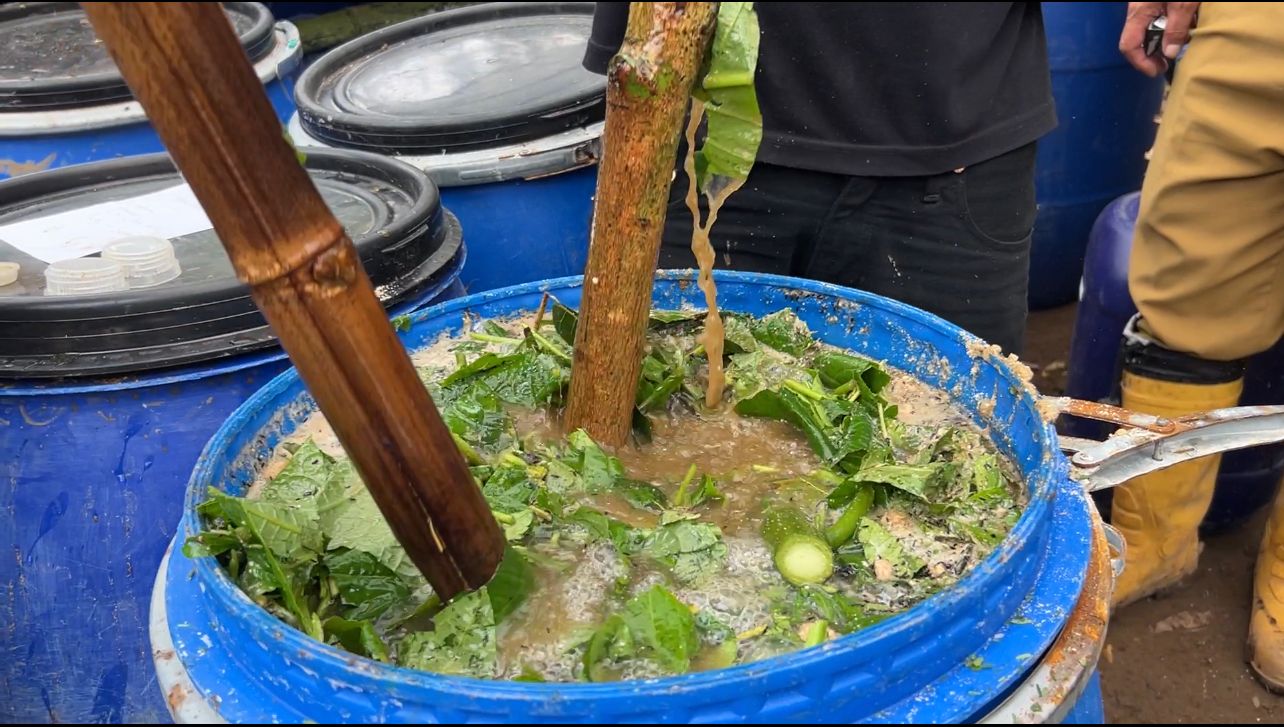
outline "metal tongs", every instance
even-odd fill
[[[1061,451],[1071,453],[1071,476],[1085,484],[1089,492],[1115,487],[1133,478],[1206,456],[1263,445],[1284,442],[1284,406],[1249,406],[1220,409],[1172,419],[1141,414],[1109,405],[1065,398],[1051,399],[1059,413],[1120,425],[1121,429],[1103,441],[1061,436],[1059,440]]]

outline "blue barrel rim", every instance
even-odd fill
[[[844,652],[866,647],[891,635],[923,627],[924,614],[953,601],[992,574],[996,566],[1014,556],[1020,540],[1058,512],[1083,526],[1047,539],[1040,551],[1051,556],[1039,568],[1040,593],[1064,616],[1079,594],[1087,562],[1087,547],[1069,547],[1089,543],[1088,505],[1081,487],[1068,478],[1068,461],[1059,453],[1052,425],[1042,419],[1035,438],[1044,442],[1043,455],[1028,480],[1029,503],[1007,539],[953,587],[930,597],[878,624],[814,648],[720,670],[632,682],[608,684],[564,683],[536,684],[446,676],[384,664],[317,642],[262,610],[238,589],[214,558],[187,559],[176,549],[169,576],[192,576],[218,605],[252,624],[260,635],[270,634],[277,647],[306,658],[318,668],[331,667],[376,676],[386,683],[447,692],[465,698],[524,699],[555,697],[566,702],[622,695],[664,697],[738,679],[816,666]],[[179,536],[185,537],[200,531],[195,508],[204,498],[208,484],[224,482],[220,469],[220,453],[229,453],[237,422],[271,403],[275,411],[299,405],[314,408],[304,391],[287,400],[283,397],[299,384],[297,372],[291,368],[277,377],[242,405],[208,442],[189,483]],[[776,288],[789,294],[813,295],[856,305],[871,303],[919,323],[953,333],[961,342],[981,344],[980,340],[936,316],[884,298],[829,284],[774,275],[717,271],[716,282]],[[412,325],[516,297],[571,288],[578,290],[584,276],[572,276],[482,292],[422,309],[411,316]],[[1027,671],[1029,654],[1006,653],[1020,644],[1028,647],[1031,642],[1002,638],[1015,627],[1040,629],[1040,649],[1048,647],[1059,628],[1048,621],[1036,621],[1032,624],[1009,624],[997,630],[981,653],[993,653],[1014,663],[1004,677],[1011,682]],[[1032,389],[999,360],[996,353],[983,357],[1022,405],[1036,406]],[[933,704],[967,702],[970,690],[958,690],[952,682],[973,683],[965,666],[959,665],[936,680],[951,686],[936,691]],[[690,283],[696,278],[694,270],[657,271],[657,283]],[[913,696],[875,713],[880,719],[893,717]],[[987,673],[981,683],[993,686],[994,674]],[[974,699],[973,712],[986,701]],[[1034,596],[1027,592],[1020,609]]]
[[[189,382],[256,367],[289,358],[278,342],[272,349],[202,362],[167,370],[160,370],[124,376],[101,376],[85,378],[82,382],[74,380],[51,380],[47,383],[32,380],[0,381],[0,399],[35,396],[70,395],[104,392],[119,392]],[[465,245],[461,244],[457,254],[443,267],[435,280],[421,292],[387,310],[389,317],[413,316],[423,301],[432,301],[453,286],[458,279],[466,261],[467,253]]]

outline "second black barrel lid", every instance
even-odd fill
[[[301,75],[295,93],[300,123],[309,135],[328,144],[393,153],[428,154],[496,147],[538,139],[603,120],[605,111],[605,79],[582,68],[581,60],[591,29],[594,3],[530,3],[488,3],[447,11],[393,25],[347,43],[322,56]]]

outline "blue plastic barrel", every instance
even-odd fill
[[[175,192],[188,192],[168,156],[157,154],[43,172],[0,183],[0,261],[20,264],[19,280],[0,288],[0,468],[5,484],[0,490],[0,673],[0,722],[166,722],[166,702],[156,685],[147,636],[147,605],[154,575],[181,515],[184,486],[205,442],[236,407],[289,364],[229,263],[203,212],[191,210]],[[307,150],[307,166],[317,187],[350,234],[380,297],[395,315],[462,294],[457,278],[465,256],[459,225],[441,205],[431,181],[419,170],[385,157],[346,151]],[[33,255],[20,223],[37,224],[57,241],[69,227],[114,230],[121,219],[132,220],[147,234],[159,215],[173,233],[169,238],[182,269],[178,279],[153,287],[86,296],[43,296],[42,261]]]
[[[458,215],[469,236],[471,254],[461,277],[469,293],[581,273],[586,262],[605,100],[605,79],[582,69],[581,60],[591,28],[593,3],[482,3],[400,23],[363,36],[330,51],[302,72],[296,89],[297,113],[288,124],[296,142],[367,150],[394,155],[426,170],[441,189],[444,202]]]
[[[49,3],[6,3],[0,9],[0,179],[66,166],[126,156],[159,152],[165,149],[140,106],[132,96],[102,43],[97,39],[78,3],[53,2]],[[273,21],[272,13],[261,3],[223,3],[279,117],[284,121],[293,112],[294,73],[303,52],[293,24]]]
[[[160,683],[181,722],[217,717],[232,723],[315,722],[433,723],[474,721],[524,723],[599,722],[967,722],[998,714],[998,722],[1057,720],[1078,706],[1069,701],[1089,689],[1104,632],[1111,578],[1102,532],[1081,486],[1071,481],[1053,429],[1041,419],[1034,394],[997,358],[975,352],[978,340],[942,320],[890,300],[823,283],[749,273],[718,273],[719,303],[727,310],[761,314],[791,306],[822,341],[850,348],[916,374],[956,396],[977,423],[986,426],[1026,478],[1031,502],[1005,542],[955,586],[875,626],[804,651],[734,668],[661,679],[612,684],[533,684],[448,677],[381,664],[312,640],[261,609],[238,589],[214,558],[188,558],[172,547],[153,594],[152,635]],[[197,509],[211,487],[242,493],[277,443],[307,417],[313,406],[296,373],[290,370],[250,398],[211,439],[194,470],[176,543],[201,530]],[[567,278],[472,295],[418,312],[402,339],[413,349],[488,318],[533,313],[546,290],[573,307],[579,303],[581,278]],[[654,304],[667,308],[702,304],[692,271],[663,271],[655,281]],[[1059,658],[1040,660],[1051,648]]]
[[[1080,399],[1118,403],[1120,340],[1125,324],[1137,311],[1129,291],[1127,275],[1133,236],[1138,216],[1140,193],[1135,192],[1116,199],[1105,208],[1092,227],[1085,263],[1082,290],[1068,364],[1067,395]],[[1231,452],[1223,455],[1213,500],[1202,526],[1206,534],[1237,528],[1270,501],[1276,486],[1284,477],[1284,444]],[[1271,349],[1251,359],[1245,375],[1245,388],[1240,402],[1245,405],[1284,404],[1284,339]],[[1102,438],[1111,431],[1107,425],[1072,419],[1063,425],[1069,435]]]
[[[1155,118],[1162,96],[1163,80],[1148,78],[1131,67],[1118,51],[1118,41],[1126,12],[1127,2],[1043,2],[1043,9],[1053,87],[1059,126],[1039,142],[1036,172],[1036,195],[1039,208],[1032,242],[1030,305],[1036,309],[1071,303],[1076,297],[1088,235],[1096,217],[1109,201],[1139,187],[1145,170],[1145,154],[1154,140]]]

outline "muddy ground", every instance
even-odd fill
[[[1263,511],[1245,529],[1207,539],[1198,572],[1170,593],[1120,609],[1110,625],[1106,651],[1101,666],[1107,720],[1112,723],[1247,723],[1284,724],[1284,697],[1272,695],[1256,681],[1244,663],[1244,639],[1248,628],[1253,562],[1266,517]],[[1036,382],[1044,394],[1063,394],[1074,306],[1032,313],[1025,357],[1035,370]]]

